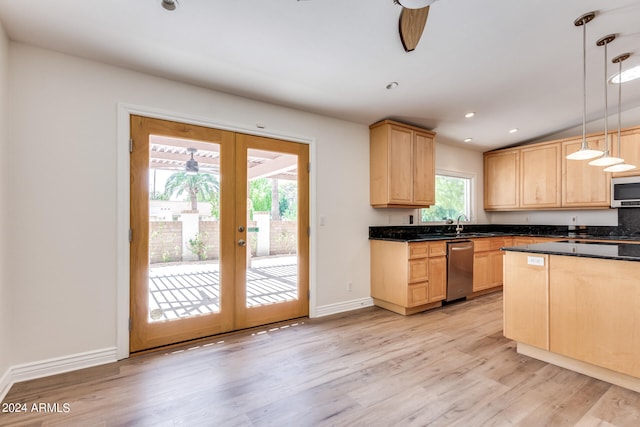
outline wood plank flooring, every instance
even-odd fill
[[[25,403],[29,410],[25,413],[0,413],[0,426],[274,426],[572,426],[640,426],[640,394],[517,354],[514,343],[502,336],[502,294],[495,293],[420,314],[406,317],[373,307],[318,319],[303,319],[202,341],[193,345],[132,358],[116,363],[17,384],[12,389],[4,401]],[[48,413],[30,412],[34,403],[59,404],[60,412]]]

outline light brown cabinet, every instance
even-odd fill
[[[518,252],[506,252],[505,259],[503,294],[504,305],[503,322],[504,337],[547,350],[549,349],[549,255],[543,254],[530,254]],[[542,265],[533,265],[528,262],[528,256],[534,256],[542,260]]]
[[[612,177],[636,176],[640,174],[640,128],[634,128],[632,129],[627,129],[621,132],[620,145],[620,156],[618,153],[617,132],[614,132],[611,140],[613,148],[612,152],[614,156],[618,156],[624,159],[626,164],[631,164],[637,167],[636,168],[626,172],[622,172],[612,173]]]
[[[546,209],[606,208],[610,206],[610,187],[611,173],[603,172],[604,167],[590,166],[588,160],[567,160],[566,155],[578,150],[582,142],[582,136],[493,151],[484,153],[484,210],[500,210],[504,211]],[[640,127],[623,130],[621,141],[621,151],[628,157],[629,162],[638,161],[640,166]],[[589,147],[604,150],[606,144],[602,133],[586,136]],[[613,175],[618,176],[639,175],[640,170]],[[612,144],[615,149],[613,155],[617,150],[617,144]]]
[[[415,313],[439,306],[446,295],[446,241],[428,242],[402,242],[370,240],[371,266],[371,295],[376,305],[404,315]]]
[[[481,291],[501,286],[503,282],[503,260],[504,254],[499,248],[512,245],[512,237],[492,237],[490,238],[473,239],[474,243],[473,280],[473,292]]]
[[[486,210],[507,210],[519,208],[520,204],[519,174],[520,162],[520,149],[507,149],[494,152],[484,153],[484,206]]]
[[[384,120],[370,126],[370,204],[374,207],[395,207],[414,208],[427,207],[435,203],[435,133],[424,129],[388,120]]]
[[[561,256],[551,256],[549,311],[550,351],[640,378],[640,339],[635,328],[640,322],[640,282],[637,262],[608,260]]]
[[[522,148],[520,154],[520,208],[527,209],[557,208],[561,207],[561,194],[559,190],[562,175],[561,170],[561,145],[553,143],[531,146]]]
[[[628,261],[516,252],[508,251],[505,259],[504,308],[504,336],[518,342],[518,351],[590,375],[603,375],[609,381],[615,380],[625,384],[634,379],[640,379],[640,339],[634,327],[640,323],[640,283],[639,266],[638,262]],[[519,344],[532,346],[547,352],[533,351]],[[629,376],[633,378],[614,375],[611,371]],[[608,371],[597,369],[605,367]]]
[[[602,167],[590,166],[588,160],[567,160],[565,156],[576,151],[580,148],[582,141],[582,137],[562,142],[562,171],[563,175],[562,184],[562,207],[571,208],[583,208],[610,207],[610,184],[611,174],[604,172]],[[605,141],[602,134],[599,136],[590,136],[587,140],[590,148],[604,150],[605,148]]]

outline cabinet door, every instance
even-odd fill
[[[519,207],[519,150],[504,150],[494,153],[485,153],[484,160],[484,205],[486,210],[514,209]]]
[[[483,290],[502,285],[503,277],[503,253],[500,251],[489,251],[487,252],[474,253],[473,290],[474,292]]]
[[[425,133],[415,132],[414,137],[414,152],[413,154],[414,166],[413,200],[416,205],[422,205],[427,206],[435,204],[435,183],[434,140],[432,136]]]
[[[563,175],[562,186],[562,207],[610,207],[610,174],[603,171],[603,167],[597,167],[589,165],[587,160],[570,160],[566,159],[566,155],[576,151],[580,148],[582,141],[582,137],[563,142],[562,164]],[[604,150],[605,146],[603,137],[592,137],[588,139],[589,147],[595,149]]]
[[[486,289],[490,287],[491,279],[491,261],[489,252],[482,252],[478,253],[474,253],[473,270],[473,290],[474,292]]]
[[[504,307],[504,336],[513,340],[544,349],[549,351],[549,256],[542,254],[531,254],[516,252],[507,252],[505,256],[505,274],[503,291]],[[543,266],[528,264],[528,256],[543,258]]]
[[[490,275],[490,287],[494,287],[499,286],[503,284],[503,268],[504,252],[497,250],[499,251],[493,251],[489,253]]]
[[[409,129],[391,125],[389,128],[389,162],[388,166],[389,176],[388,180],[389,192],[389,204],[404,204],[411,205],[413,201],[413,165],[412,161],[414,132]]]
[[[446,257],[429,258],[429,276],[428,299],[428,303],[444,300],[446,296]]]
[[[638,275],[638,263],[629,261],[617,261],[601,259],[589,259],[566,256],[551,256],[550,287],[550,351],[640,378],[640,337],[637,326],[640,325],[640,279]]]
[[[522,148],[520,154],[520,207],[525,208],[548,208],[561,206],[561,145],[557,143],[527,148]]]
[[[630,129],[621,132],[620,145],[620,156],[624,159],[626,164],[631,164],[636,166],[635,169],[625,172],[613,173],[612,177],[635,176],[640,175],[640,128],[636,128]],[[617,131],[612,138],[613,152],[615,156],[618,156],[617,141]]]

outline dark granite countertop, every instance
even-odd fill
[[[454,234],[420,234],[389,237],[377,236],[373,237],[369,237],[369,240],[377,240],[401,242],[416,242],[427,241],[450,240],[458,240],[506,236],[537,237],[541,237],[562,239],[583,240],[610,241],[619,241],[640,242],[640,236],[610,236],[586,235],[552,234],[534,234],[512,233],[475,233],[471,232],[469,233],[462,233],[458,236]]]
[[[568,256],[608,259],[615,260],[640,261],[640,245],[631,243],[607,243],[585,242],[579,242],[575,240],[566,240],[568,241],[540,243],[507,247],[501,249],[505,251],[533,253]]]
[[[456,237],[455,225],[419,226],[381,226],[369,227],[369,239],[402,242],[434,241],[441,240],[454,240],[462,238],[476,238],[506,236],[548,237],[562,239],[599,240],[604,241],[612,240],[619,241],[640,242],[640,227],[631,229],[620,227],[597,226],[593,227],[580,227],[576,230],[572,230],[567,226],[546,226],[500,225],[488,224],[482,225],[466,224],[460,237]]]

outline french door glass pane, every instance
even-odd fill
[[[298,200],[297,163],[299,158],[295,155],[263,150],[248,149],[248,164],[247,237],[246,304],[248,308],[280,303],[298,299],[298,211],[297,206]]]
[[[219,266],[220,230],[219,214],[220,210],[219,184],[220,180],[220,145],[163,136],[151,135],[149,143],[149,295],[148,304],[149,322],[167,321],[220,312],[220,270]],[[198,170],[187,171],[187,161],[197,161]]]

